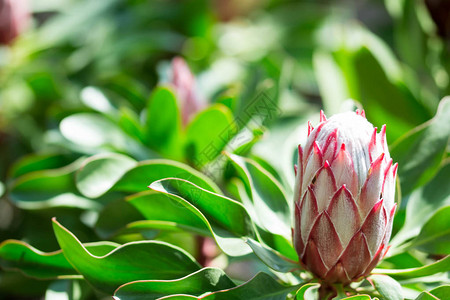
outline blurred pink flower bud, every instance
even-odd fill
[[[295,227],[293,231],[293,241],[300,260],[305,268],[327,283],[337,282],[347,284],[369,274],[379,261],[387,252],[396,205],[394,199],[397,164],[393,164],[386,144],[386,129],[385,124],[379,133],[366,119],[364,111],[338,114],[328,119],[321,111],[320,122],[315,129],[309,124],[307,144],[302,148],[299,144],[299,157],[296,172],[295,201]]]
[[[27,25],[30,17],[26,0],[0,0],[0,44],[8,45],[12,43],[17,36],[23,32]]]
[[[172,79],[171,83],[175,89],[181,110],[182,114],[183,125],[186,125],[190,120],[193,115],[201,109],[203,105],[199,97],[196,93],[195,88],[195,78],[184,59],[180,57],[175,57],[172,62]]]

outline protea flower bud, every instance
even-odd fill
[[[302,148],[299,144],[299,156],[296,171],[295,202],[295,227],[293,233],[293,241],[300,260],[304,267],[313,273],[325,283],[340,283],[347,284],[369,274],[386,252],[392,229],[392,223],[396,206],[394,199],[397,164],[393,164],[386,144],[386,128],[384,124],[379,133],[366,119],[363,111],[338,114],[328,119],[321,111],[320,122],[315,129],[309,124],[307,144]]]
[[[175,89],[178,99],[182,114],[183,125],[187,125],[193,115],[201,109],[203,105],[201,101],[195,90],[195,86],[196,82],[195,78],[184,59],[180,57],[175,57],[172,61],[172,79],[171,83]]]
[[[29,13],[26,0],[0,0],[0,44],[8,45],[12,43],[15,38],[24,30],[28,23],[29,17]]]

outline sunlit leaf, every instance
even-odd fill
[[[447,272],[450,268],[450,256],[447,256],[431,264],[416,268],[402,269],[374,269],[372,273],[386,274],[388,275],[408,278],[417,277],[422,277],[431,275],[442,272]]]
[[[80,195],[77,190],[75,184],[74,175],[80,166],[82,160],[77,160],[71,164],[61,168],[56,169],[35,171],[23,175],[17,178],[13,183],[10,192],[10,197],[17,206],[24,209],[45,209],[55,207],[70,207],[82,209],[86,209],[99,210],[99,204]]]
[[[300,268],[299,264],[284,257],[279,253],[263,245],[252,239],[248,239],[247,242],[257,256],[268,266],[276,271],[285,273],[293,271]]]
[[[285,300],[288,293],[298,288],[296,285],[285,286],[277,282],[274,278],[267,274],[261,272],[248,281],[236,287],[225,290],[214,292],[203,297],[201,299],[210,300],[217,300],[222,299],[226,300],[233,299],[241,299],[270,300]]]
[[[35,248],[24,242],[15,240],[8,240],[0,243],[0,264],[3,268],[17,270],[28,276],[43,279],[58,278],[78,275],[78,273],[66,259],[61,250],[50,252],[43,252]],[[98,255],[106,254],[116,248],[119,245],[109,242],[98,243],[86,244],[84,245],[89,251]]]
[[[435,288],[429,291],[425,291],[420,294],[419,295],[415,300],[430,300],[443,299],[447,299],[450,294],[450,285],[444,285]]]
[[[442,161],[446,152],[446,148],[449,141],[450,131],[450,97],[442,99],[435,117],[429,121],[415,128],[403,136],[391,146],[391,154],[394,160],[399,163],[398,174],[400,179],[402,195],[404,196],[409,194],[416,188],[428,182],[439,170]]]
[[[212,233],[218,244],[224,252],[230,255],[237,256],[248,254],[251,250],[245,242],[244,238],[251,237],[255,237],[253,225],[251,220],[244,207],[239,203],[229,198],[205,190],[185,180],[172,178],[154,182],[149,186],[153,190],[165,194],[171,199],[184,206],[202,220],[202,221]]]
[[[227,107],[221,104],[217,104],[201,112],[191,121],[186,130],[186,152],[190,161],[198,167],[202,167],[207,163],[215,159],[221,152],[232,137],[237,133],[236,126],[233,121],[232,113]]]
[[[433,215],[422,228],[419,234],[411,243],[410,247],[414,247],[420,250],[428,253],[437,254],[450,254],[450,206],[446,206],[436,211]]]
[[[93,156],[84,161],[76,175],[76,181],[77,187],[82,194],[90,198],[97,198],[105,193],[129,170],[134,167],[137,163],[134,159],[129,158],[128,156],[112,153],[102,154]]]
[[[320,286],[319,284],[315,283],[308,283],[306,284],[305,284],[297,291],[296,296],[296,300],[308,300],[310,297],[307,296],[308,292],[310,293],[313,291],[317,291]]]
[[[241,194],[241,200],[257,224],[270,232],[288,237],[291,235],[290,225],[291,215],[290,207],[283,190],[281,186],[273,176],[252,160],[229,154],[230,159],[237,171],[239,177],[244,183],[246,189],[247,195]]]
[[[132,168],[121,177],[113,187],[113,190],[133,193],[148,190],[148,185],[152,182],[161,179],[170,177],[184,179],[189,181],[207,190],[217,193],[222,193],[219,187],[210,179],[203,174],[189,166],[179,162],[161,159],[156,159],[154,160],[150,160],[139,162],[136,167]]]
[[[380,293],[383,298],[389,300],[403,300],[402,292],[402,288],[401,286],[397,281],[390,277],[385,275],[371,275],[370,278],[374,285],[376,290]]]
[[[191,256],[183,250],[163,242],[151,241],[142,241],[125,244],[102,256],[95,255],[87,250],[74,235],[55,220],[53,220],[53,227],[58,241],[66,258],[83,277],[98,289],[106,292],[111,293],[119,286],[125,283],[137,280],[150,279],[158,279],[163,280],[180,278],[200,269],[199,266]]]
[[[414,191],[409,198],[406,210],[405,224],[392,240],[390,245],[397,246],[409,239],[419,234],[422,227],[432,216],[436,210],[442,207],[450,205],[450,186],[448,183],[448,178],[450,178],[450,161],[441,167],[439,171],[432,180],[429,181],[426,185],[419,188]]]
[[[154,299],[168,295],[180,293],[199,296],[205,293],[236,287],[235,285],[227,275],[222,270],[215,268],[204,268],[183,278],[172,280],[144,280],[127,283],[118,288],[114,294],[115,300],[127,300]]]
[[[149,100],[147,108],[147,117],[146,124],[144,129],[147,143],[150,147],[166,155],[179,158],[182,153],[180,144],[181,117],[176,98],[173,91],[165,87],[158,87],[153,92]]]

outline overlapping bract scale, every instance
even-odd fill
[[[397,164],[393,164],[387,146],[385,125],[379,132],[366,120],[364,110],[336,115],[328,119],[321,111],[320,122],[315,129],[308,123],[308,138],[304,148],[299,145],[299,157],[296,171],[295,210],[293,236],[294,245],[302,264],[319,278],[328,283],[339,282],[346,284],[368,274],[385,254],[392,229],[392,222],[396,206],[394,200]]]

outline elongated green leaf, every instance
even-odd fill
[[[190,229],[199,233],[209,235],[209,228],[202,219],[196,212],[189,209],[184,205],[178,201],[170,197],[163,193],[152,191],[148,191],[133,195],[127,198],[127,201],[131,204],[144,216],[146,220],[153,221],[159,221],[172,222],[178,226]],[[147,225],[151,225],[148,222]]]
[[[419,295],[415,300],[429,300],[444,299],[448,299],[448,298],[450,294],[450,285],[444,285],[433,289],[429,291],[425,291],[420,294]]]
[[[398,162],[399,166],[398,174],[400,178],[402,195],[407,195],[412,192],[415,188],[424,184],[430,180],[437,173],[439,169],[446,150],[450,135],[450,101],[450,97],[446,97],[441,102],[435,117],[429,121],[415,128],[403,136],[391,146],[391,155],[394,160]]]
[[[26,243],[21,241],[13,240],[8,240],[0,243],[0,267],[7,269],[12,269],[17,270],[28,276],[42,279],[59,278],[69,276],[75,276],[79,274],[66,259],[61,250],[50,252],[42,252]],[[103,253],[104,254],[114,249],[119,245],[108,242],[104,242],[102,243],[85,244],[86,249],[97,254]]]
[[[70,164],[74,159],[70,156],[65,155],[61,154],[32,154],[22,158],[17,162],[13,165],[9,173],[11,178],[15,178],[26,174],[31,172],[49,169],[55,169],[63,167]]]
[[[127,283],[121,286],[115,291],[114,296],[116,300],[129,300],[154,299],[165,296],[180,293],[199,296],[205,293],[232,288],[236,286],[226,274],[222,270],[215,268],[204,268],[183,278],[172,280],[144,280]]]
[[[167,221],[153,220],[142,220],[138,221],[135,221],[128,224],[126,226],[120,234],[124,234],[136,232],[145,232],[149,230],[156,230],[177,231],[186,231],[206,236],[210,235],[210,233],[207,229],[204,231],[198,228],[178,223],[178,222]]]
[[[245,299],[264,300],[285,300],[288,293],[298,288],[298,286],[286,286],[282,285],[269,275],[261,272],[245,283],[236,287],[225,290],[214,292],[203,297],[200,299],[211,300],[217,300],[223,299],[225,300],[234,299],[247,300]]]
[[[380,293],[383,298],[387,300],[403,300],[402,292],[402,288],[401,286],[397,281],[390,277],[385,275],[371,275],[370,278],[374,285],[376,290]]]
[[[107,204],[101,211],[95,224],[95,230],[99,237],[103,239],[110,239],[114,236],[126,233],[121,231],[131,222],[142,220],[142,214],[132,205],[123,199],[121,198]]]
[[[355,24],[341,24],[330,22],[322,29],[324,45],[328,49],[327,53],[322,49],[315,56],[316,75],[319,79],[319,85],[321,92],[325,97],[326,108],[335,110],[336,106],[329,103],[342,103],[342,96],[360,101],[365,109],[368,119],[380,128],[385,122],[388,126],[388,141],[394,141],[406,132],[419,124],[424,122],[430,117],[427,110],[408,88],[403,81],[404,76],[401,67],[394,54],[383,41],[366,29]],[[345,87],[336,87],[332,82],[344,83]],[[335,97],[328,89],[330,85]],[[331,34],[337,30],[340,34]]]
[[[420,277],[427,276],[442,272],[447,272],[450,268],[450,256],[446,256],[446,257],[431,264],[422,267],[406,269],[374,269],[372,273],[377,273],[390,275],[394,276],[410,278],[415,277]]]
[[[288,258],[293,261],[297,261],[298,257],[296,252],[291,242],[291,239],[281,235],[275,234],[264,229],[259,226],[256,226],[261,241],[271,248],[275,250]],[[234,196],[242,201],[244,199],[249,202],[249,198],[248,197],[244,185],[240,179],[233,178],[228,186],[228,191],[231,192]],[[253,214],[252,221],[258,218]]]
[[[257,230],[259,234],[261,241],[268,246],[273,249],[280,253],[292,261],[298,261],[298,256],[292,244],[292,239],[279,235],[268,232],[258,227],[257,226]]]
[[[76,185],[80,192],[87,197],[92,198],[98,198],[109,190],[127,171],[135,166],[137,162],[129,157],[124,155],[113,153],[109,153],[107,154],[101,154],[95,155],[85,160],[76,175]]]
[[[179,300],[184,300],[199,299],[199,298],[195,296],[180,294],[176,294],[178,295],[173,295],[159,298],[158,300],[174,299]]]
[[[69,116],[62,120],[60,127],[61,132],[65,138],[74,143],[83,147],[92,148],[111,146],[116,149],[123,150],[128,149],[131,138],[127,137],[116,124],[102,115],[95,113],[80,113]]]
[[[114,191],[122,191],[132,193],[148,190],[149,183],[161,179],[171,177],[185,179],[207,190],[217,193],[222,193],[219,188],[214,182],[204,175],[191,167],[182,163],[174,161],[161,159],[156,159],[154,160],[150,160],[139,162],[136,167],[125,173],[116,183],[113,188]]]
[[[64,167],[56,169],[36,171],[28,173],[17,178],[12,185],[10,196],[11,200],[19,207],[25,209],[42,209],[54,207],[73,207],[83,209],[99,210],[100,205],[92,201],[81,196],[76,189],[74,178],[74,174],[81,164],[81,159]]]
[[[320,286],[320,284],[316,283],[307,283],[309,284],[305,284],[297,291],[296,296],[296,300],[309,300],[310,297],[307,296],[307,292],[309,292],[317,290]]]
[[[137,280],[148,279],[158,279],[162,280],[173,279],[185,276],[198,270],[199,266],[191,256],[183,250],[166,243],[153,241],[142,241],[125,244],[102,256],[98,256],[91,253],[83,246],[73,234],[61,225],[54,218],[53,226],[57,239],[63,251],[64,255],[79,273],[96,288],[108,293],[112,293],[119,286],[125,283]]]
[[[247,254],[252,250],[244,243],[244,238],[250,237],[255,238],[253,224],[244,207],[239,203],[229,198],[208,191],[199,187],[188,181],[180,179],[171,178],[154,182],[149,187],[153,190],[165,194],[170,198],[184,206],[200,218],[209,229],[213,235],[221,249],[226,253],[233,256],[238,256]]]
[[[258,225],[270,232],[288,237],[291,235],[290,225],[291,213],[289,205],[281,186],[278,182],[270,173],[266,171],[254,161],[231,154],[229,154],[229,158],[236,169],[240,179],[244,182],[247,194],[247,197],[241,193],[241,199],[244,205]]]
[[[417,237],[412,241],[410,247],[414,247],[420,250],[428,253],[437,254],[450,254],[450,205],[442,208],[435,212],[435,213],[423,227],[421,231]]]
[[[368,300],[373,299],[368,295],[354,295],[356,296],[352,296],[341,299],[343,300]]]
[[[182,154],[180,144],[180,133],[181,125],[180,114],[176,98],[172,90],[166,87],[158,87],[153,92],[149,100],[147,108],[147,119],[145,128],[147,145],[160,152],[172,158],[178,157]]]
[[[78,274],[67,261],[61,251],[50,252],[48,253],[42,252],[21,241],[9,240],[0,243],[0,264],[2,268],[18,270],[26,275],[43,279],[55,278],[66,275],[76,275]]]
[[[95,87],[90,86],[84,88],[81,92],[81,99],[83,104],[91,108],[96,111],[106,114],[112,114],[116,113],[116,110],[109,100],[101,90]]]
[[[334,59],[332,54],[322,50],[319,50],[314,53],[313,59],[315,74],[322,97],[323,101],[324,109],[327,113],[335,114],[340,112],[340,107],[345,100],[350,98],[350,92],[346,84],[343,72]]]
[[[450,205],[450,186],[448,183],[448,178],[450,178],[450,161],[448,161],[439,171],[432,180],[422,187],[414,191],[409,198],[406,210],[405,224],[401,229],[394,237],[391,242],[393,249],[407,240],[419,234],[422,227],[433,215],[439,208]]]
[[[121,107],[119,111],[120,115],[118,122],[121,129],[131,137],[137,140],[142,143],[145,143],[144,130],[140,123],[139,116],[132,110],[125,106]]]
[[[300,264],[289,260],[283,256],[279,253],[263,245],[252,239],[248,239],[247,242],[257,256],[268,266],[276,271],[285,273],[287,272],[291,272],[295,270],[300,268]]]
[[[236,126],[233,122],[232,114],[228,107],[221,104],[216,104],[198,114],[187,127],[186,134],[186,148],[188,159],[198,167],[202,167],[207,163],[215,159],[221,152],[232,137],[237,133]]]

